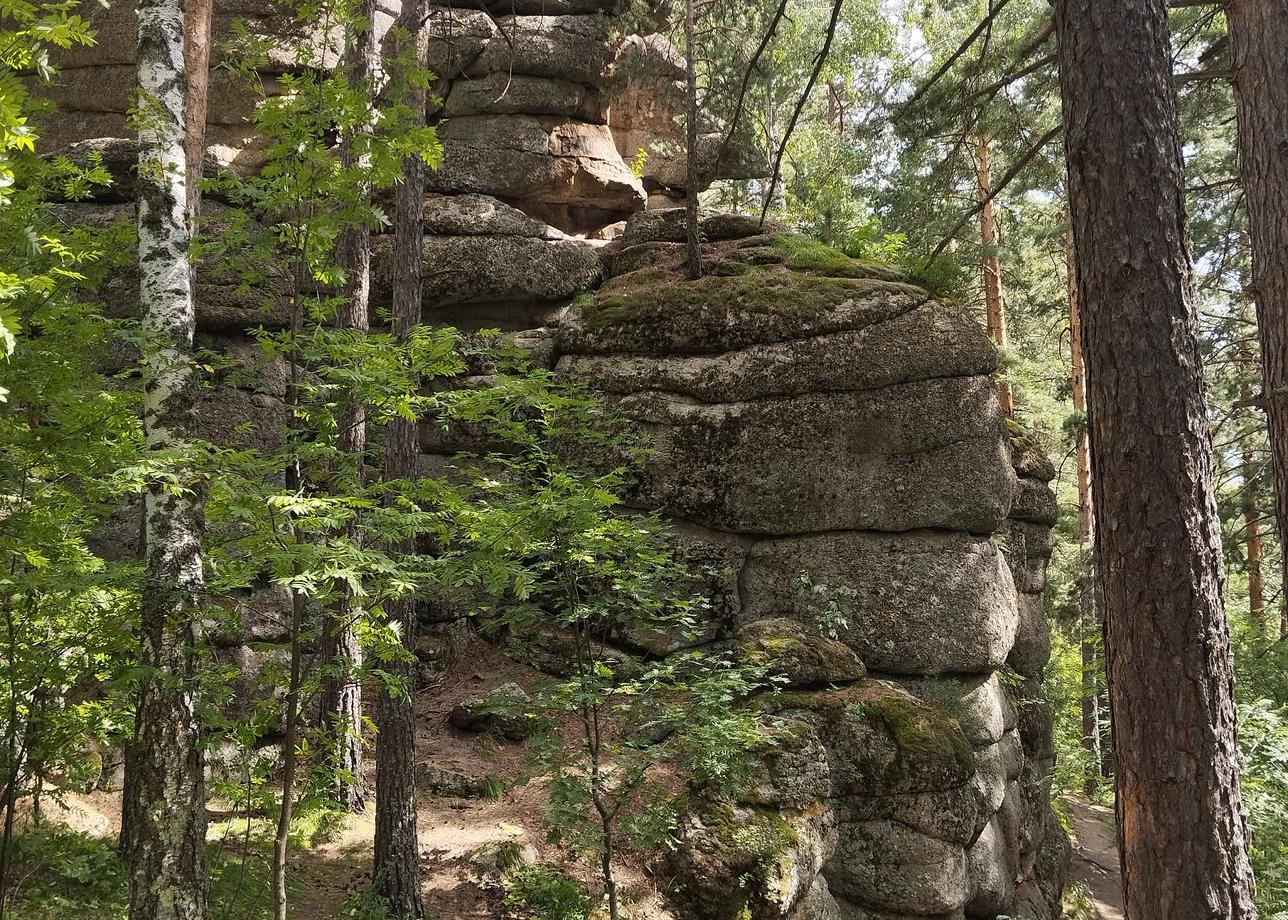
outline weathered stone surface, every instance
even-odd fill
[[[561,362],[560,371],[587,381],[600,391],[621,395],[657,390],[689,397],[706,403],[740,401],[767,397],[868,390],[935,377],[964,377],[990,374],[996,365],[996,351],[977,332],[977,324],[963,313],[927,302],[889,319],[858,328],[781,342],[753,345],[715,355],[657,357],[627,354],[568,356]]]
[[[766,669],[769,674],[783,679],[787,686],[797,688],[857,681],[865,676],[865,668],[858,656],[844,643],[821,634],[814,629],[794,620],[777,618],[753,621],[740,628],[735,645],[736,655],[743,664]]]
[[[656,452],[635,500],[723,530],[767,535],[838,530],[904,531],[932,527],[990,534],[1005,520],[1011,472],[997,434],[996,388],[988,377],[920,381],[861,393],[822,394],[708,405],[655,393],[625,398],[619,407],[647,428]]]
[[[831,797],[833,788],[828,751],[810,722],[802,719],[782,719],[783,740],[767,753],[760,763],[756,776],[742,795],[745,802],[754,805],[803,809]]]
[[[870,680],[841,690],[783,693],[775,704],[789,717],[807,726],[827,752],[833,797],[860,796],[900,796],[951,789],[966,785],[975,773],[975,754],[955,721],[941,711],[919,701],[904,692]]]
[[[794,341],[872,326],[908,312],[930,299],[925,291],[911,285],[865,279],[825,278],[779,270],[732,277],[709,275],[695,282],[678,283],[664,271],[642,270],[614,277],[566,317],[560,326],[561,351],[567,354],[651,355],[665,357],[720,354],[751,346]]]
[[[488,777],[475,775],[459,769],[430,762],[420,762],[415,766],[415,780],[418,790],[429,795],[456,798],[487,798],[493,787],[489,785]]]
[[[704,599],[709,605],[692,630],[677,627],[651,628],[637,627],[618,635],[622,644],[660,657],[679,650],[732,639],[737,628],[739,607],[738,578],[751,544],[750,540],[706,528],[678,519],[671,519],[664,538],[672,559],[685,574],[680,591],[689,596]]]
[[[687,238],[687,209],[683,208],[638,211],[629,218],[622,239],[622,246],[627,247],[649,242],[684,242]],[[785,232],[783,226],[773,221],[762,225],[758,216],[734,214],[704,209],[699,216],[700,233],[705,242],[712,242],[741,239],[759,235]]]
[[[994,817],[967,852],[967,867],[970,895],[966,905],[967,915],[974,917],[993,917],[1006,912],[1015,902],[1015,882],[1016,866],[1013,851],[1008,850],[998,819]]]
[[[932,534],[827,533],[814,536],[760,542],[753,547],[741,580],[745,618],[787,615],[811,623],[821,614],[818,595],[801,590],[799,575],[806,572],[814,584],[830,589],[848,621],[838,634],[872,670],[894,674],[987,673],[1003,665],[1014,641],[1018,618],[1004,560],[992,542],[962,535]]]
[[[602,266],[594,250],[574,241],[548,241],[529,237],[507,236],[426,236],[423,246],[426,273],[424,295],[425,309],[432,310],[450,304],[559,301],[568,299],[593,286],[601,276]],[[373,289],[377,296],[388,297],[391,289],[393,272],[392,239],[380,236],[373,244]]]
[[[600,17],[545,15],[498,16],[496,23],[501,36],[487,44],[482,53],[465,71],[468,76],[480,77],[495,73],[510,73],[567,80],[592,86],[601,85],[617,54],[617,42],[611,34],[611,24]]]
[[[700,802],[681,819],[678,850],[672,860],[680,893],[692,915],[709,920],[773,920],[800,915],[795,909],[806,897],[816,897],[815,880],[836,846],[836,822],[829,808],[816,806],[799,811],[769,811],[721,801]]]
[[[961,847],[921,834],[893,822],[878,821],[842,825],[839,829],[836,855],[824,868],[829,887],[836,896],[879,910],[925,914],[947,913],[962,908],[969,896],[966,854]]]
[[[841,820],[860,822],[883,820],[892,821],[937,839],[965,847],[975,840],[989,816],[984,798],[974,783],[938,791],[898,795],[882,795],[870,797],[855,796],[842,800],[838,807]]]
[[[447,195],[430,194],[426,198],[423,213],[423,230],[429,236],[511,236],[550,240],[564,239],[566,234],[491,196],[475,194]]]
[[[442,4],[430,7],[426,28],[428,35],[427,68],[442,80],[455,80],[474,64],[498,31],[494,20],[487,12],[480,11],[475,3],[467,9],[451,9]]]
[[[229,612],[229,620],[234,626],[234,631],[224,633],[217,637],[220,644],[288,643],[290,639],[292,604],[290,593],[283,587],[273,586],[253,590],[219,599],[219,604]]]
[[[198,412],[197,436],[216,445],[272,451],[284,448],[289,415],[282,400],[269,394],[251,393],[237,388],[217,385],[203,389]]]
[[[1013,453],[1013,463],[1018,475],[1022,477],[1031,477],[1047,484],[1056,478],[1056,468],[1045,450],[1033,435],[1013,421],[1009,423]]]
[[[1058,519],[1058,508],[1055,495],[1048,485],[1040,480],[1020,476],[1011,515],[1018,520],[1044,525],[1049,528],[1055,524]]]
[[[1020,675],[1040,677],[1051,656],[1051,634],[1044,608],[1044,598],[1042,594],[1020,593],[1018,597],[1019,623],[1015,641],[1007,660],[1008,665]]]
[[[449,722],[460,730],[476,733],[491,732],[509,740],[518,741],[526,739],[531,732],[531,721],[526,710],[531,697],[516,683],[506,683],[458,703],[449,714]]]
[[[1017,591],[1024,593],[1040,594],[1045,590],[1047,569],[1052,551],[1051,531],[1050,526],[1012,519],[1007,522],[1007,558],[1015,578]]]
[[[439,127],[439,137],[444,147],[443,165],[427,175],[427,186],[432,190],[451,193],[478,192],[504,198],[548,204],[584,204],[606,211],[633,211],[644,199],[643,187],[619,156],[607,127],[553,116],[520,116],[478,115],[452,119]]]
[[[607,103],[596,90],[584,84],[561,79],[499,72],[475,79],[455,80],[444,100],[441,115],[446,118],[480,115],[534,115],[561,116],[595,124],[605,124]]]
[[[985,676],[978,675],[955,678],[942,678],[915,680],[901,680],[897,683],[914,696],[940,708],[957,720],[969,741],[979,748],[999,743],[1006,732],[1016,727],[1017,717],[1013,704],[1006,696],[996,673]]]

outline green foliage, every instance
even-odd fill
[[[1253,863],[1257,881],[1257,903],[1262,916],[1274,920],[1288,916],[1288,707],[1261,698],[1239,706],[1240,739],[1243,756],[1244,799],[1249,815]]]
[[[514,866],[503,873],[503,883],[506,889],[503,905],[517,909],[535,920],[588,920],[593,903],[582,885],[547,864],[538,864]]]

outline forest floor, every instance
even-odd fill
[[[1066,800],[1070,809],[1074,842],[1074,878],[1085,883],[1090,894],[1094,912],[1094,920],[1124,920],[1125,915],[1113,810],[1070,795]]]
[[[503,656],[493,645],[477,640],[462,657],[462,662],[417,694],[418,725],[417,754],[419,833],[426,910],[430,920],[511,920],[566,915],[554,908],[565,877],[578,881],[587,892],[599,890],[593,869],[566,849],[546,841],[543,807],[546,799],[541,783],[513,784],[525,767],[525,746],[486,734],[468,734],[449,725],[448,716],[458,702],[510,681],[527,686],[542,678],[537,672]],[[21,891],[10,916],[18,920],[124,920],[126,914],[126,872],[114,849],[120,815],[119,795],[63,795],[61,805],[49,801],[44,812],[51,821],[43,839],[34,837],[17,870]],[[367,920],[360,895],[368,889],[374,831],[374,795],[370,795],[366,814],[353,816],[312,846],[302,841],[293,846],[288,868],[290,917],[300,920]],[[271,918],[268,861],[271,845],[269,823],[211,810],[211,915],[214,920],[258,920]],[[626,852],[618,863],[618,881],[631,908],[631,920],[675,920],[662,895],[666,880],[654,877],[648,854]],[[501,876],[490,853],[501,843],[515,843],[544,869],[521,891]],[[464,795],[445,794],[444,785],[464,785]],[[374,785],[374,756],[368,758],[368,789]]]
[[[569,878],[591,892],[599,889],[593,868],[545,838],[545,792],[540,782],[516,784],[525,767],[525,746],[487,734],[469,734],[449,725],[448,716],[458,703],[511,680],[527,687],[541,678],[539,673],[505,657],[494,645],[476,640],[458,664],[417,694],[418,727],[417,758],[419,830],[426,910],[430,920],[523,920],[527,918],[574,916],[550,908]],[[11,916],[17,920],[123,920],[126,914],[126,872],[113,847],[119,821],[119,797],[100,793],[87,796],[65,795],[62,806],[48,808],[52,826],[73,829],[74,836],[55,829],[19,862],[20,895]],[[352,816],[311,845],[301,838],[293,847],[289,865],[290,916],[299,920],[367,920],[360,895],[368,889],[374,829],[371,800],[365,815]],[[211,915],[214,920],[258,920],[271,918],[268,861],[271,846],[269,822],[211,811]],[[1074,875],[1089,888],[1095,920],[1124,920],[1112,810],[1070,796],[1068,802],[1075,839]],[[619,861],[618,880],[626,895],[632,920],[676,920],[665,904],[666,877],[656,873],[658,860],[648,854],[627,852]],[[505,843],[514,844],[542,869],[525,888],[497,871],[495,849]],[[368,785],[374,784],[374,758],[368,758]]]

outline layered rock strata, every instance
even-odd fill
[[[996,353],[976,321],[882,268],[848,260],[801,266],[781,240],[762,236],[709,246],[710,274],[696,283],[681,280],[674,214],[634,218],[610,280],[591,298],[580,300],[558,328],[559,371],[586,382],[649,433],[655,451],[633,501],[674,521],[690,551],[722,560],[723,576],[710,584],[722,622],[713,623],[705,641],[726,641],[783,676],[790,688],[766,703],[785,739],[753,788],[732,799],[705,800],[688,813],[675,869],[684,916],[801,920],[1058,916],[1065,838],[1049,806],[1050,718],[1041,701],[1040,679],[1049,651],[1041,594],[1054,512],[1050,465],[1026,442],[1014,443],[996,400]]]

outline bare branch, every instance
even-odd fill
[[[830,19],[823,45],[815,59],[814,66],[806,86],[798,100],[777,152],[771,176],[771,182],[764,200],[760,221],[763,227],[780,178],[780,173],[786,149],[798,121],[827,60],[836,32],[844,0],[834,0]],[[1003,5],[1010,0],[1004,0]]]
[[[914,94],[903,106],[904,110],[909,109],[927,93],[951,68],[974,43],[981,36],[991,27],[993,21],[1009,3],[1011,0],[1002,0],[962,43],[956,50]]]
[[[987,195],[982,197],[978,204],[973,208],[947,233],[924,263],[923,269],[928,268],[943,252],[958,232],[964,227],[1004,190],[1046,146],[1063,132],[1063,125],[1057,125],[1043,136],[1018,159],[992,188]]]

